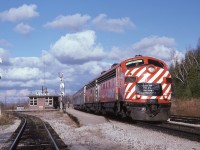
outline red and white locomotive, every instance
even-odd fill
[[[170,113],[171,101],[171,87],[172,81],[171,76],[167,68],[166,64],[162,61],[152,57],[138,55],[138,56],[123,61],[118,64],[114,64],[109,70],[101,73],[101,75],[90,82],[73,95],[73,103],[75,109],[79,109],[96,112],[107,113],[112,113],[117,116],[124,117],[130,117],[134,120],[151,121],[166,121],[169,117]]]

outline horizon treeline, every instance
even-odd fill
[[[179,61],[175,54],[175,52],[172,52],[171,57],[172,55],[173,62],[170,66],[169,70],[170,70],[172,76],[173,82],[173,94],[172,94],[174,98],[183,99],[190,99],[194,98],[196,99],[200,99],[200,40],[199,38],[196,48],[191,48],[187,50],[183,59]]]

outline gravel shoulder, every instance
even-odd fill
[[[46,112],[31,112],[31,114],[39,117],[48,122],[57,133],[64,142],[68,146],[70,150],[107,150],[111,149],[120,150],[132,150],[130,149],[139,150],[176,150],[174,149],[181,150],[200,150],[200,143],[177,137],[164,133],[147,129],[130,124],[123,123],[115,121],[107,121],[104,117],[82,112],[69,108],[66,113],[58,111]],[[80,126],[75,123],[69,116],[68,113],[76,117],[80,123]]]
[[[17,129],[21,122],[19,119],[15,119],[13,124],[9,125],[6,125],[0,126],[0,149],[1,149],[6,146],[6,143],[11,136],[13,132]]]
[[[69,117],[66,113],[58,112],[54,112],[55,118],[52,114],[48,117],[42,116],[45,121],[48,121],[68,147],[72,150],[107,150],[111,149],[120,150],[128,150],[132,149],[137,150],[172,150],[176,149],[187,150],[200,150],[200,143],[177,137],[164,133],[147,129],[140,127],[128,124],[115,121],[107,121],[104,117],[83,112],[75,110],[71,108],[66,110],[66,112],[74,116],[78,119],[80,123],[80,127],[75,124]],[[53,119],[49,119],[52,117]]]

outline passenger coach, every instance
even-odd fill
[[[156,58],[138,55],[136,57],[125,60],[118,64],[114,64],[109,70],[102,72],[102,74],[84,86],[79,91],[74,94],[73,98],[74,108],[88,111],[92,111],[98,113],[112,113],[120,117],[130,117],[134,120],[153,121],[166,121],[169,117],[170,113],[171,99],[171,87],[172,81],[171,76],[167,68],[166,64],[162,61]]]

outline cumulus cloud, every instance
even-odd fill
[[[86,24],[89,19],[90,21],[90,16],[86,15],[76,14],[72,15],[65,16],[61,15],[57,17],[52,21],[47,23],[44,25],[45,27],[58,28],[66,28],[71,30],[75,30],[76,31],[82,29],[85,24]]]
[[[131,18],[126,17],[118,19],[111,19],[107,18],[107,15],[105,14],[101,14],[99,15],[94,19],[93,19],[92,23],[98,28],[102,30],[103,30],[111,32],[124,32],[126,28],[131,28],[135,27],[134,23],[129,19]]]
[[[110,53],[109,54],[109,58],[112,59],[120,61],[127,58],[132,57],[139,54],[145,56],[150,56],[158,58],[163,60],[167,62],[168,64],[171,63],[171,55],[173,51],[176,51],[174,52],[180,56],[178,57],[183,57],[183,53],[179,52],[176,48],[176,43],[174,39],[169,37],[161,36],[163,37],[155,36],[149,36],[151,37],[146,37],[135,43],[129,48],[126,48],[128,49],[122,51],[121,49],[117,47],[113,47]]]
[[[14,65],[12,66],[19,67],[23,67],[21,68],[26,67],[32,67],[30,68],[34,67],[38,67],[38,68],[42,66],[42,60],[38,57],[16,57],[14,58],[13,58],[9,61]]]
[[[0,48],[0,58],[2,59],[2,63],[3,67],[4,65],[8,65],[10,62],[10,53],[6,50],[2,48]]]
[[[130,54],[128,49],[125,49],[123,50],[118,47],[115,46],[114,48],[113,46],[110,52],[108,52],[108,58],[117,62],[119,62],[128,58],[128,57],[135,56],[132,54]]]
[[[176,56],[183,54],[176,49],[176,43],[175,39],[169,37],[161,36],[154,36],[146,37],[131,45],[127,48],[114,47],[109,51],[104,51],[103,47],[96,41],[96,35],[94,31],[88,30],[86,31],[78,32],[65,35],[61,37],[51,45],[49,50],[43,50],[41,53],[41,57],[20,57],[10,58],[7,51],[1,48],[0,49],[0,57],[8,57],[10,65],[2,68],[0,68],[0,73],[2,72],[3,78],[2,76],[0,87],[2,89],[6,88],[9,89],[15,88],[17,92],[13,90],[8,90],[10,95],[18,93],[25,95],[36,90],[40,90],[44,82],[44,75],[46,85],[51,92],[59,91],[59,86],[60,80],[58,76],[59,71],[64,73],[64,80],[67,94],[73,94],[77,90],[90,81],[96,77],[99,76],[102,71],[110,68],[113,63],[118,63],[123,60],[128,58],[133,57],[137,54],[152,56],[161,59],[165,61],[170,62],[171,59],[170,56],[172,50]],[[0,90],[0,95],[2,93]]]
[[[34,79],[40,77],[41,77],[41,73],[39,69],[37,68],[22,67],[24,68],[17,67],[19,68],[15,67],[16,68],[12,67],[14,68],[9,68],[6,73],[5,76],[6,79],[15,80],[27,80]]]
[[[8,90],[6,91],[6,95],[16,97],[16,95],[25,96],[29,96],[27,94],[31,92],[27,89],[18,90],[14,89],[12,90]]]
[[[15,31],[21,34],[26,35],[33,31],[34,30],[30,25],[23,23],[21,23],[17,25],[14,29]]]
[[[174,39],[172,38],[167,37],[163,36],[162,37],[154,36],[149,36],[151,37],[146,37],[142,39],[138,42],[134,44],[133,43],[133,48],[136,49],[150,49],[150,48],[155,46],[156,45],[164,45],[168,46],[172,47],[170,46],[175,46],[176,44]]]
[[[38,16],[39,16],[39,13],[36,11],[37,7],[35,4],[29,4],[31,5],[24,4],[23,5],[17,8],[10,8],[10,9],[0,13],[0,19],[3,21],[9,21],[14,22],[18,21],[25,20]]]
[[[82,73],[88,75],[88,73],[92,75],[101,75],[99,74],[103,71],[101,70],[105,70],[110,69],[108,68],[112,65],[111,64],[107,62],[95,61],[91,61],[86,63],[85,63],[81,65],[77,68],[79,71],[79,73]]]
[[[147,37],[142,39],[138,42],[132,45],[132,48],[134,52],[139,52],[136,54],[146,55],[156,57],[165,60],[169,61],[171,58],[170,53],[171,55],[171,51],[175,49],[176,42],[175,41],[173,38],[166,37],[164,36],[160,37],[156,36],[150,36],[152,37]]]
[[[105,55],[105,54],[101,45],[95,44],[96,36],[94,31],[89,30],[87,31],[79,32],[71,34],[67,34],[64,36],[63,36],[51,46],[51,51],[56,58],[62,63],[67,64],[81,64],[88,61],[97,60],[101,60]]]

